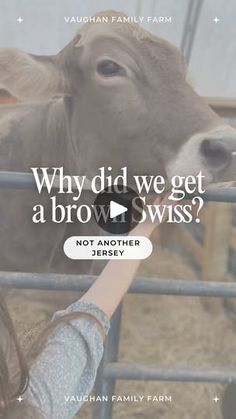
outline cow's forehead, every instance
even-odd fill
[[[107,23],[90,23],[83,25],[79,32],[82,38],[78,41],[78,45],[86,45],[86,43],[91,43],[104,42],[104,40],[110,40],[112,45],[112,41],[123,45],[138,52],[138,48],[142,47],[143,52],[145,47],[146,52],[151,52],[154,57],[158,50],[160,56],[164,55],[167,57],[171,57],[175,60],[182,60],[180,52],[174,45],[163,39],[150,33],[137,24],[133,23],[118,23],[111,22]]]
[[[95,22],[97,23],[92,22],[84,24],[81,29],[80,32],[85,34],[88,33],[98,32],[98,33],[102,31],[106,32],[106,30],[117,34],[123,34],[124,36],[138,40],[150,39],[150,40],[155,38],[151,33],[147,31],[137,24],[133,23],[119,23],[111,20],[113,16],[109,16],[108,22]],[[102,18],[99,14],[96,18]]]

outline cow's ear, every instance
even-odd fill
[[[12,95],[20,100],[30,101],[35,100],[42,100],[59,95],[65,95],[69,94],[69,88],[57,63],[57,56],[36,56],[26,53],[14,48],[6,48],[0,49],[0,88],[3,88],[9,91]]]

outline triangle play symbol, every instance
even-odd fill
[[[110,218],[113,218],[118,216],[119,215],[128,211],[128,210],[129,209],[122,205],[117,203],[117,202],[111,200],[110,203]]]

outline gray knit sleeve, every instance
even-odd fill
[[[109,318],[95,305],[83,301],[77,301],[64,310],[56,312],[52,318],[55,319],[68,313],[75,312],[86,313],[91,316],[82,316],[59,325],[50,336],[44,349],[31,368],[30,373],[30,382],[26,395],[28,402],[39,409],[46,419],[72,419],[83,403],[83,399],[90,393],[93,387],[96,376],[97,370],[103,354],[103,339],[98,321],[103,327],[105,334],[107,334],[110,326]]]

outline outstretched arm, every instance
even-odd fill
[[[83,296],[80,301],[86,301],[97,305],[110,319],[125,294],[129,288],[135,276],[135,274],[140,264],[140,260],[110,260],[100,275],[95,282]],[[130,233],[128,237],[133,236],[141,236],[150,237],[155,228],[157,227],[158,223],[153,223],[149,221],[145,221],[144,223],[140,224]],[[160,198],[157,198],[154,203],[155,205],[162,204],[171,204],[166,197],[162,202]]]

